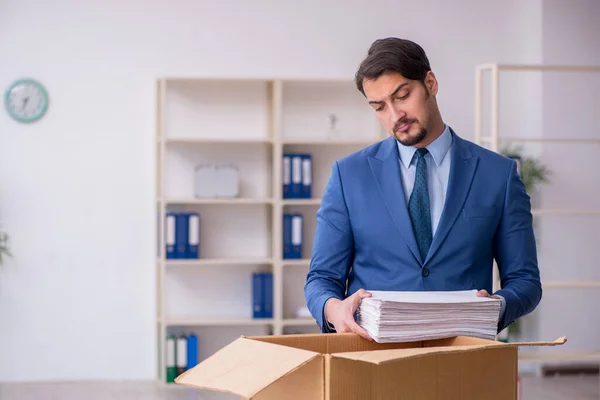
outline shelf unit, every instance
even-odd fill
[[[568,365],[580,363],[600,364],[600,344],[597,333],[600,328],[600,315],[594,305],[600,302],[600,274],[596,273],[596,258],[583,260],[575,256],[575,250],[582,250],[583,244],[574,245],[573,237],[590,237],[587,250],[591,253],[595,250],[593,231],[597,229],[600,218],[600,180],[590,177],[583,186],[567,168],[575,159],[568,160],[564,158],[564,153],[588,151],[583,156],[589,164],[584,165],[589,170],[600,167],[596,154],[600,149],[600,136],[596,130],[588,130],[596,133],[591,137],[569,137],[568,133],[574,130],[587,132],[575,125],[565,130],[560,116],[548,115],[562,100],[560,114],[572,124],[578,110],[569,111],[569,107],[580,107],[586,102],[576,96],[572,104],[564,103],[569,94],[577,96],[583,92],[590,93],[590,80],[595,79],[600,86],[600,66],[530,65],[484,64],[476,67],[475,82],[475,142],[497,152],[501,151],[501,144],[515,143],[543,156],[549,153],[548,159],[562,152],[563,157],[549,165],[554,175],[558,172],[560,184],[576,190],[579,196],[571,196],[568,201],[575,203],[587,200],[589,204],[582,206],[575,204],[562,208],[558,206],[547,207],[538,204],[550,198],[554,201],[565,198],[555,193],[566,192],[565,187],[557,189],[552,176],[550,181],[545,187],[553,188],[555,195],[547,193],[540,195],[530,193],[532,200],[532,214],[536,223],[543,226],[535,228],[538,239],[540,268],[544,296],[537,311],[524,318],[533,325],[538,337],[531,337],[524,340],[544,340],[555,336],[559,330],[570,339],[566,345],[553,349],[547,348],[523,349],[520,355],[520,365],[540,367],[544,365]],[[529,74],[521,84],[528,85],[534,95],[540,96],[540,120],[551,126],[538,136],[516,135],[514,129],[502,128],[500,107],[502,103],[500,75],[512,72]],[[590,234],[569,232],[569,224],[582,226],[591,222]],[[484,101],[489,100],[489,126],[484,125]],[[576,123],[593,125],[594,110],[589,110],[589,120],[575,120]],[[484,77],[489,73],[489,97],[484,96]],[[497,270],[495,265],[494,291],[500,287]],[[544,135],[544,133],[566,130],[567,135]],[[546,276],[559,275],[559,271],[572,274],[565,277],[546,278]],[[589,265],[588,271],[584,271],[573,261]],[[552,87],[551,93],[543,97],[544,89]],[[587,103],[600,105],[599,97]],[[596,190],[591,196],[587,196],[585,190]],[[593,344],[586,346],[581,343],[591,339]],[[569,302],[582,308],[566,306]],[[553,229],[543,230],[546,223]],[[510,101],[515,101],[514,90]],[[564,73],[571,74],[567,80]],[[526,113],[527,118],[533,117]]]
[[[156,286],[157,294],[158,381],[165,384],[166,335],[192,332],[198,335],[200,361],[241,335],[319,332],[314,319],[298,317],[294,311],[305,306],[303,288],[310,261],[316,214],[334,161],[379,141],[387,136],[370,108],[351,80],[319,79],[272,79],[184,78],[173,77],[156,80],[156,186],[157,234]],[[168,210],[198,211],[200,215],[200,258],[191,260],[165,259],[165,215]],[[193,169],[199,163],[237,164],[240,172],[240,196],[236,198],[194,198]],[[294,151],[312,153],[312,199],[282,199],[282,155]],[[273,319],[252,319],[251,274],[256,271],[271,271],[273,275]],[[304,214],[302,259],[282,259],[283,215],[286,211]]]

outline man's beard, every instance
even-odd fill
[[[408,135],[402,139],[399,136],[396,132],[394,132],[394,136],[398,142],[405,146],[414,146],[419,143],[425,139],[428,133],[426,129],[424,128],[420,128],[420,129],[415,136],[412,136]]]

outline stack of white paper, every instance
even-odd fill
[[[365,329],[374,340],[381,343],[386,342],[404,342],[436,339],[457,336],[468,336],[494,340],[496,335],[501,303],[499,299],[476,296],[476,289],[466,291],[418,292],[399,292],[369,291],[373,296],[363,299],[357,311],[358,324]]]

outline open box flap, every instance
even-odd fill
[[[273,383],[316,357],[320,356],[319,353],[253,340],[245,337],[241,337],[218,351],[204,361],[180,375],[174,380],[178,384],[232,393],[249,399]]]
[[[529,342],[509,342],[505,345],[518,347],[531,346],[555,346],[564,344],[567,340],[566,336],[562,336],[553,341],[549,341]]]
[[[532,346],[530,345],[541,346],[547,346],[560,345],[566,342],[566,337],[561,337],[554,341],[550,342],[534,342],[506,343],[491,341],[486,344],[458,345],[451,346],[429,347],[402,349],[352,352],[347,352],[332,354],[332,358],[342,358],[355,361],[366,362],[378,365],[399,360],[421,357],[433,354],[459,353],[492,348]]]

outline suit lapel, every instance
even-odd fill
[[[465,142],[452,131],[454,143],[452,149],[452,158],[449,176],[448,187],[444,206],[439,223],[426,259],[425,264],[431,259],[439,249],[461,212],[469,191],[476,169],[478,162],[478,158],[472,155]]]
[[[393,221],[400,232],[402,237],[418,262],[422,263],[421,257],[412,228],[407,208],[402,184],[397,145],[395,139],[390,137],[382,143],[376,156],[367,158],[373,174],[378,184],[379,189],[384,202],[391,216]]]

